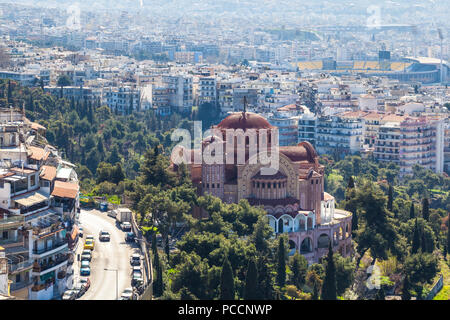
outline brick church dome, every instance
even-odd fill
[[[222,129],[240,129],[244,130],[251,129],[272,129],[273,127],[269,123],[263,116],[250,112],[237,112],[230,115],[220,122],[217,126],[217,128]]]

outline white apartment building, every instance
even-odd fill
[[[212,77],[202,77],[199,79],[198,90],[198,104],[200,105],[204,103],[211,103],[215,104],[217,101],[217,85],[216,78]]]
[[[116,111],[122,114],[128,114],[135,110],[140,110],[140,89],[134,89],[130,87],[125,87],[115,88],[111,87],[103,90],[103,103],[107,105],[112,111]]]
[[[331,154],[336,153],[341,155],[352,154],[356,153],[360,151],[364,140],[363,135],[363,122],[361,119],[345,118],[334,115],[332,116],[324,116],[318,117],[316,125],[316,142],[315,146],[319,154]]]

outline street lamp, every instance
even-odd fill
[[[118,298],[118,269],[112,269],[104,268],[105,271],[115,271],[116,273],[116,301]]]

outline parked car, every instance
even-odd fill
[[[83,260],[88,260],[91,261],[92,259],[92,251],[89,249],[84,249],[81,254],[81,257],[83,258],[83,256],[87,256],[85,257],[89,256],[89,259],[85,259]],[[82,259],[80,259],[82,260],[84,259]]]
[[[109,232],[105,231],[101,230],[103,231],[100,231],[99,236],[99,240],[102,241],[110,241],[110,236]]]
[[[65,291],[62,297],[62,300],[74,300],[78,297],[78,293],[77,290],[70,289]]]
[[[81,261],[88,261],[90,262],[92,258],[93,257],[89,254],[82,254],[81,257]]]
[[[126,234],[125,241],[128,242],[133,242],[135,239],[135,234],[132,232],[127,232]]]
[[[78,230],[78,234],[80,238],[83,238],[84,234],[83,232],[84,232],[83,228],[81,227],[79,227]]]
[[[140,266],[135,266],[136,267],[133,267],[132,278],[131,285],[137,287],[143,284],[143,277]]]
[[[83,276],[89,276],[90,274],[90,262],[85,260],[81,262],[80,275]]]
[[[133,266],[140,266],[141,262],[141,255],[136,253],[134,254],[132,254],[130,258],[130,264]]]
[[[124,231],[131,231],[131,227],[132,229],[131,223],[130,223],[126,221],[127,222],[123,222],[121,225],[121,229]]]
[[[79,281],[79,283],[81,287],[84,292],[83,293],[87,291],[90,287],[90,279],[88,278],[81,278]]]
[[[86,240],[93,240],[94,242],[94,236],[92,235],[86,235]]]
[[[108,210],[107,216],[114,218],[116,218],[117,215],[117,211],[115,210],[110,210],[109,212]]]
[[[84,249],[87,249],[94,250],[94,240],[90,239],[87,239],[85,242],[84,247]]]
[[[133,289],[131,288],[126,288],[123,292],[121,296],[122,299],[120,300],[132,300],[133,298]]]

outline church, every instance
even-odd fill
[[[338,251],[343,256],[349,256],[352,250],[351,227],[352,213],[335,208],[335,198],[324,191],[324,166],[319,163],[319,157],[313,146],[308,142],[302,142],[295,146],[279,146],[278,170],[271,175],[261,174],[262,164],[252,160],[252,154],[249,150],[252,143],[259,144],[245,135],[249,132],[267,132],[268,147],[276,136],[271,135],[277,128],[270,125],[268,121],[260,115],[245,111],[231,114],[211,129],[215,133],[202,140],[201,149],[184,150],[192,159],[205,150],[210,144],[219,142],[225,145],[230,138],[229,131],[243,133],[245,161],[237,161],[239,151],[238,135],[231,136],[235,141],[231,156],[236,161],[226,161],[230,156],[229,148],[223,153],[224,161],[220,162],[208,163],[204,160],[199,163],[192,161],[188,164],[192,180],[200,194],[210,194],[219,198],[226,203],[236,203],[245,198],[251,205],[263,207],[267,214],[268,222],[276,234],[288,233],[290,254],[298,252],[305,256],[309,263],[315,263],[328,252],[328,245],[331,240],[334,251]],[[176,165],[172,164],[173,169],[177,169]]]

